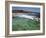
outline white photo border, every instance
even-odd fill
[[[23,5],[13,4],[8,5],[10,6],[9,9],[10,7],[9,11],[10,15],[9,17],[10,21],[9,19],[10,22],[9,27],[9,34],[21,34],[32,33],[43,33],[43,6],[41,5]],[[16,6],[14,7],[18,6],[23,7],[35,7],[40,8],[40,30],[36,30],[26,31],[12,31],[12,6]]]

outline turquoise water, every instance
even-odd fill
[[[35,20],[28,19],[26,18],[16,17],[12,19],[12,29],[13,31],[17,31],[28,30],[40,30],[40,22]]]

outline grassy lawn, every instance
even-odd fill
[[[26,18],[16,17],[12,19],[12,29],[13,31],[17,31],[28,30],[40,30],[40,22],[35,20],[28,19]]]

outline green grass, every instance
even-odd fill
[[[13,31],[17,31],[28,30],[40,30],[40,22],[35,20],[28,19],[19,17],[15,17],[17,18],[13,18],[12,23],[12,29]]]

